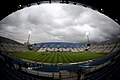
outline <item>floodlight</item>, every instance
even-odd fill
[[[29,34],[31,34],[31,31],[29,31]]]
[[[86,32],[86,35],[89,35],[89,32]]]
[[[28,46],[29,44],[29,42],[31,31],[27,32],[29,33],[27,43]]]

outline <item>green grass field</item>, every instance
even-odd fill
[[[11,53],[10,55],[20,59],[23,59],[33,61],[39,62],[52,63],[71,63],[85,61],[96,59],[98,59],[102,57],[109,55],[107,54],[99,54],[95,53],[81,52],[25,52],[21,53]]]

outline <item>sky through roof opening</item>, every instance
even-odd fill
[[[82,5],[62,4],[55,3],[53,4],[48,4],[34,5],[30,7],[28,7],[11,14],[2,20],[0,22],[0,36],[7,37],[9,38],[17,41],[23,43],[27,41],[28,32],[30,31],[31,36],[30,41],[31,43],[50,42],[82,42],[86,41],[86,32],[89,32],[89,35],[90,41],[103,41],[107,39],[116,38],[120,37],[120,26],[114,21],[110,18],[102,14],[97,11],[93,10],[92,9],[87,7],[83,7]],[[32,31],[32,35],[31,33]]]

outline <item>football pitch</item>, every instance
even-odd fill
[[[95,53],[81,52],[23,52],[19,53],[15,52],[17,53],[11,53],[10,55],[19,59],[23,59],[37,62],[50,63],[72,63],[86,61],[91,60],[95,60],[106,56],[109,54],[101,54]]]

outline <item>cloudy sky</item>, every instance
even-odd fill
[[[13,13],[8,16],[1,21],[0,22],[0,36],[7,37],[9,38],[20,42],[23,43],[26,41],[27,41],[28,33],[30,31],[32,32],[30,38],[30,42],[33,43],[58,41],[66,42],[80,42],[87,41],[86,36],[86,32],[89,32],[89,35],[90,41],[101,41],[112,38],[120,37],[120,26],[108,17],[103,14],[99,13],[99,12],[79,5],[63,4],[43,4],[39,5],[36,5],[26,8],[23,9]]]

